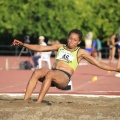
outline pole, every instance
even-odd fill
[[[9,70],[9,67],[8,58],[6,58],[5,65],[5,69],[8,70]]]

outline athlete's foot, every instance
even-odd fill
[[[27,101],[29,99],[24,99],[24,101]]]
[[[42,102],[37,102],[39,101],[35,102],[35,103],[39,103],[40,104]]]
[[[31,100],[31,98],[24,98],[24,101]]]
[[[32,99],[30,98],[22,100],[25,102],[28,102]]]
[[[41,101],[40,99],[35,102],[37,103],[42,103],[42,99]]]

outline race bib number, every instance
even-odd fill
[[[68,51],[62,50],[61,51],[60,49],[59,54],[56,59],[62,60],[68,62],[72,62],[74,59],[74,57],[72,53]]]

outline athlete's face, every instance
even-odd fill
[[[71,33],[69,37],[68,38],[68,47],[71,48],[76,48],[78,44],[80,44],[81,41],[79,39],[79,35],[75,33]]]

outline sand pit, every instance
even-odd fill
[[[0,95],[0,120],[120,120],[120,97],[93,97],[81,96],[61,95],[48,95],[46,96],[41,104],[35,103],[38,95],[32,95],[32,98],[29,100],[25,102],[24,100],[23,102],[23,95],[19,96],[10,96],[6,95],[2,94],[4,95]]]

